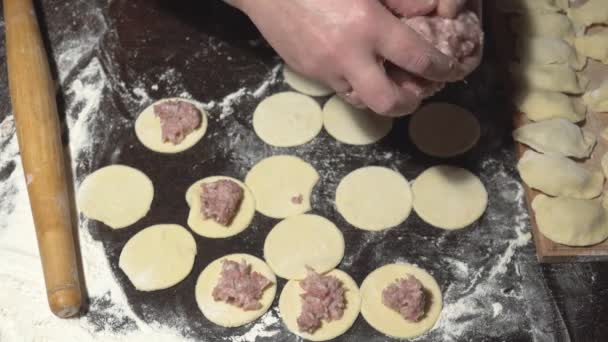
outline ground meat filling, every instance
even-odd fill
[[[301,295],[302,303],[302,310],[300,315],[297,320],[300,331],[312,334],[321,326],[321,320],[332,321],[342,318],[346,305],[345,292],[342,281],[333,276],[323,276],[309,269],[307,277],[300,282],[300,286],[305,292]]]
[[[263,307],[259,301],[262,297],[264,290],[273,283],[258,272],[252,271],[251,265],[246,263],[244,260],[239,263],[228,260],[224,260],[221,275],[217,285],[213,290],[212,295],[215,301],[222,301],[240,308],[246,311],[258,310]]]
[[[153,109],[156,116],[160,118],[162,134],[162,141],[166,143],[169,142],[176,145],[183,141],[186,137],[186,136],[201,126],[202,113],[191,103],[184,101],[167,101],[154,105]]]
[[[224,226],[228,226],[236,215],[242,201],[244,192],[240,185],[233,181],[224,179],[208,183],[201,184],[202,190],[201,195],[202,209],[201,207],[202,214],[205,219],[212,219]]]
[[[399,279],[385,288],[382,293],[382,301],[384,305],[397,312],[406,320],[416,322],[420,320],[424,315],[426,300],[423,287],[420,281],[413,276],[408,276],[408,278]]]

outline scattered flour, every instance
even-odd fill
[[[493,313],[492,317],[495,318],[499,316],[502,313],[503,307],[500,303],[497,302],[492,304]]]

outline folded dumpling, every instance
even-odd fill
[[[584,120],[586,116],[586,107],[579,98],[575,98],[559,92],[543,90],[533,90],[523,90],[515,96],[515,104],[520,111],[524,112],[529,119],[533,121],[541,121],[556,118],[562,118],[572,122],[578,122]]]
[[[596,143],[596,137],[590,132],[585,130],[565,119],[557,118],[528,124],[516,129],[513,133],[514,140],[526,145],[539,152],[547,154],[554,154],[564,156],[579,158],[588,158],[590,155]]]

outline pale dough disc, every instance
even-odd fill
[[[307,273],[306,266],[313,268],[316,272],[323,273],[336,267],[344,257],[345,243],[341,231],[330,221],[318,215],[306,214],[288,218],[278,223],[267,235],[264,246],[264,257],[270,267],[279,277],[298,280],[306,278]]]
[[[195,297],[200,310],[208,320],[218,325],[225,327],[235,327],[243,325],[253,321],[262,316],[271,306],[276,293],[276,277],[264,261],[254,256],[246,254],[232,254],[217,259],[209,264],[202,272],[197,281],[195,289]],[[223,265],[222,264],[223,259],[238,262],[244,260],[251,265],[253,271],[258,272],[272,282],[264,291],[260,302],[262,306],[259,310],[247,311],[222,301],[215,301],[212,295],[213,290],[217,284],[220,278]]]
[[[247,186],[238,180],[230,177],[218,176],[213,176],[198,181],[189,187],[186,193],[186,200],[190,208],[188,219],[188,225],[193,231],[202,236],[210,238],[223,238],[233,236],[241,232],[247,228],[253,219],[255,212],[255,200],[251,192]],[[238,184],[243,190],[243,197],[238,211],[229,226],[224,226],[211,219],[204,219],[202,215],[201,206],[201,199],[200,195],[202,191],[201,186],[204,183],[211,183],[219,180],[230,180]]]
[[[100,169],[87,176],[80,186],[77,195],[78,208],[86,217],[100,221],[114,229],[123,228],[133,224],[146,215],[150,209],[154,194],[154,190],[152,182],[145,174],[134,168],[122,165],[111,165]]]
[[[283,218],[307,212],[311,209],[310,198],[313,189],[319,179],[319,174],[311,165],[299,158],[293,156],[281,155],[267,158],[257,163],[246,176],[245,183],[250,189],[256,199],[256,208],[260,213],[273,218]],[[301,195],[301,204],[293,200]]]
[[[358,109],[343,101],[340,97],[336,95],[327,101],[323,109],[323,124],[328,133],[337,140],[343,143],[353,145],[365,145],[375,143],[389,133],[392,127],[393,118],[383,117],[368,110]]]
[[[437,157],[451,157],[465,153],[476,144],[480,136],[480,126],[478,121],[475,116],[465,109],[458,106],[447,103],[431,103],[421,108],[411,117],[409,125],[409,133],[413,143],[423,152],[429,155]]]
[[[295,92],[283,92],[271,96],[263,100],[256,108],[253,115],[253,126],[256,133],[263,141],[270,145],[278,147],[290,147],[304,144],[316,137],[321,130],[323,125],[322,112],[321,108],[317,102],[309,96],[300,94]]]
[[[293,89],[299,92],[308,95],[317,97],[326,96],[331,94],[335,92],[330,88],[319,82],[315,80],[310,79],[294,71],[286,65],[284,65],[283,70],[283,76],[286,83]]]
[[[476,221],[484,212],[488,203],[488,194],[483,184],[478,177],[465,169],[444,165],[440,165],[428,169],[418,176],[412,186],[414,211],[426,222],[436,227],[451,230],[464,228]]]
[[[352,225],[361,229],[375,231],[393,227],[402,223],[409,216],[412,206],[412,196],[409,183],[402,175],[388,168],[375,166],[370,166],[355,170],[342,179],[336,190],[336,206],[339,213]]]
[[[197,251],[196,243],[192,235],[182,226],[174,224],[161,224],[148,227],[134,235],[124,246],[119,259],[119,266],[126,274],[137,290],[151,291],[169,288],[186,278],[192,269]]]
[[[396,338],[413,338],[422,335],[431,329],[437,321],[440,315],[442,308],[442,293],[435,279],[428,273],[424,270],[409,264],[390,264],[381,267],[375,270],[366,277],[361,286],[361,312],[365,320],[374,328],[384,334]],[[382,291],[396,280],[401,278],[405,278],[408,275],[413,275],[422,283],[427,300],[430,300],[430,305],[427,305],[426,313],[420,321],[416,322],[407,321],[395,311],[389,308],[382,303]]]
[[[147,107],[138,117],[135,123],[135,133],[141,143],[149,149],[156,152],[171,154],[185,151],[193,146],[202,139],[206,132],[208,124],[207,113],[200,103],[191,100],[179,98],[166,98],[158,101]],[[154,105],[170,101],[183,101],[192,103],[202,114],[200,127],[196,129],[185,137],[183,141],[176,145],[170,142],[162,142],[162,136],[161,123],[159,118],[154,113]]]
[[[313,341],[326,341],[337,337],[343,334],[350,329],[358,316],[360,311],[361,299],[359,288],[353,279],[346,273],[340,270],[336,269],[326,274],[332,276],[334,276],[342,281],[345,290],[346,307],[342,318],[331,322],[323,321],[321,327],[312,334],[300,331],[297,324],[297,318],[301,312],[302,304],[300,295],[305,292],[300,286],[300,282],[295,280],[291,280],[287,282],[282,291],[279,300],[279,307],[280,315],[284,323],[291,332],[308,340]]]

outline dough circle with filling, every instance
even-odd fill
[[[257,319],[266,313],[274,300],[276,292],[276,277],[272,271],[263,260],[248,254],[232,254],[217,259],[209,264],[201,273],[196,283],[195,292],[195,297],[199,308],[205,317],[210,321],[218,325],[225,327],[235,327],[243,325],[253,321]],[[212,293],[220,278],[223,266],[222,260],[228,260],[240,263],[242,260],[251,265],[251,270],[259,273],[272,282],[264,291],[262,297],[259,302],[262,306],[259,310],[245,311],[235,306],[222,301],[215,301],[213,297]]]
[[[143,291],[151,291],[165,289],[173,286],[185,279],[191,271],[197,251],[196,243],[191,233],[180,225],[172,224],[161,224],[148,227],[134,235],[123,247],[119,260],[119,266],[125,273],[136,289]]]
[[[361,312],[365,320],[375,329],[388,336],[395,338],[413,338],[422,335],[431,329],[439,318],[443,306],[441,290],[435,279],[426,271],[410,264],[389,264],[376,269],[365,278],[361,286]],[[420,321],[415,322],[407,321],[397,312],[384,305],[382,301],[382,291],[396,280],[412,274],[420,281],[425,291],[427,303],[424,315]]]
[[[281,293],[279,300],[279,309],[280,315],[284,323],[291,332],[307,340],[314,341],[324,341],[333,339],[343,334],[350,329],[358,316],[360,311],[361,299],[359,288],[353,279],[346,273],[337,269],[335,269],[325,275],[334,276],[341,280],[345,289],[346,308],[341,319],[329,322],[323,320],[321,327],[312,334],[300,331],[297,323],[297,319],[301,312],[302,308],[302,303],[300,295],[305,292],[300,286],[300,281],[292,280],[286,283]]]
[[[144,173],[132,167],[121,165],[111,165],[99,169],[87,176],[78,189],[77,202],[79,210],[88,218],[100,221],[114,229],[122,228],[132,225],[147,214],[150,209],[154,195],[154,190],[152,182]]]
[[[336,190],[336,206],[339,213],[352,225],[360,229],[376,231],[394,227],[405,221],[411,212],[412,204],[412,195],[408,181],[399,173],[388,168],[376,166],[370,166],[355,170],[342,179]]]
[[[208,177],[198,181],[189,187],[186,193],[186,200],[190,208],[187,225],[196,233],[202,236],[210,238],[223,238],[233,236],[243,231],[250,225],[255,213],[255,200],[252,193],[247,186],[238,180],[230,177],[217,176]],[[202,184],[211,183],[220,180],[229,180],[234,182],[240,186],[243,190],[243,197],[236,215],[228,226],[224,226],[211,219],[204,219],[202,212],[201,194],[202,192]]]
[[[309,96],[293,92],[283,92],[268,97],[261,102],[254,111],[253,118],[253,124],[254,130],[260,139],[270,145],[278,147],[291,147],[304,144],[316,137],[321,130],[323,125],[322,112],[321,108],[317,102]]]
[[[179,98],[162,99],[145,108],[138,117],[135,123],[135,132],[138,139],[144,146],[153,151],[161,153],[172,154],[181,152],[190,148],[202,139],[206,132],[208,124],[207,113],[200,103],[195,101]],[[161,120],[154,114],[154,105],[171,101],[184,101],[192,104],[201,112],[201,122],[200,126],[185,137],[183,141],[176,145],[170,142],[163,142],[162,137]]]
[[[312,268],[319,273],[326,272],[336,267],[344,257],[345,243],[341,231],[329,220],[321,216],[310,214],[305,214],[287,218],[274,226],[267,236],[264,245],[264,257],[273,271],[281,278],[303,280],[307,274],[307,266]]]
[[[331,94],[335,92],[330,88],[319,82],[315,80],[310,79],[296,72],[286,65],[284,65],[283,70],[283,76],[286,83],[293,89],[299,92],[308,95],[317,97],[326,96]]]

